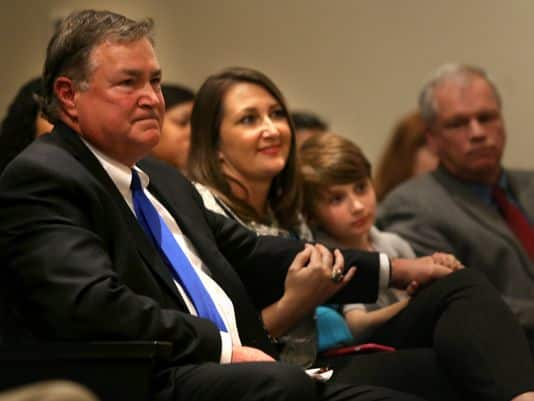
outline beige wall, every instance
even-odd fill
[[[428,73],[443,62],[460,61],[482,65],[492,72],[502,92],[509,137],[505,161],[509,166],[534,168],[534,161],[531,156],[534,140],[529,116],[533,114],[534,72],[529,67],[534,64],[534,2],[530,0],[432,0],[269,0],[113,0],[101,1],[45,0],[21,0],[14,4],[0,6],[0,27],[3,71],[0,90],[0,111],[4,112],[9,102],[22,82],[39,73],[53,20],[74,8],[105,7],[134,17],[151,16],[156,20],[157,47],[166,80],[197,87],[207,75],[226,66],[243,65],[257,68],[265,72],[279,84],[293,108],[306,108],[317,111],[330,121],[335,130],[357,141],[372,160],[376,160],[395,120],[415,107],[418,89]]]

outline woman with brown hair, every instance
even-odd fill
[[[189,156],[188,175],[195,182],[207,208],[233,219],[261,235],[271,235],[311,240],[311,234],[299,213],[301,204],[300,179],[297,165],[294,129],[284,98],[278,89],[270,79],[258,71],[242,68],[231,68],[208,78],[198,91],[192,115],[191,151]],[[315,324],[313,318],[314,307],[327,299],[347,282],[354,273],[348,272],[340,283],[334,283],[331,279],[331,272],[317,272],[309,269],[288,272],[284,295],[276,304],[262,310],[262,317],[267,331],[274,337],[279,337],[284,346],[282,353],[283,360],[309,367],[315,361],[316,353]],[[337,265],[341,265],[340,253],[336,250]],[[323,246],[323,255],[327,252]]]
[[[438,161],[437,157],[430,148],[426,145],[426,126],[419,112],[417,111],[409,114],[400,120],[394,129],[382,156],[377,166],[377,170],[374,179],[377,200],[380,201],[395,187],[411,177],[431,171],[437,167]]]

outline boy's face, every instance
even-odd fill
[[[354,183],[339,185],[334,185],[327,188],[316,203],[314,210],[314,217],[316,222],[326,233],[337,241],[344,245],[353,246],[352,244],[361,242],[368,234],[375,221],[376,207],[376,195],[372,184],[370,178],[365,178]]]

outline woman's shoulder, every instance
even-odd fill
[[[307,223],[305,219],[301,213],[299,213],[298,216],[298,224],[296,228],[297,234],[299,238],[299,239],[307,241],[313,241],[314,239],[314,235],[311,229]]]
[[[229,217],[225,210],[221,207],[220,202],[210,188],[202,184],[197,182],[193,182],[193,184],[200,195],[204,204],[205,208],[206,208],[214,212]]]

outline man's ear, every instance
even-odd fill
[[[68,116],[75,121],[77,119],[76,96],[76,92],[73,81],[69,78],[61,76],[55,80],[54,85],[54,90],[56,97],[59,101],[61,110]]]

